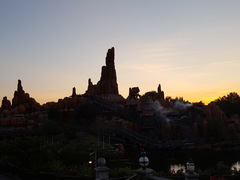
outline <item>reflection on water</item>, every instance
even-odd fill
[[[170,170],[171,174],[180,174],[185,173],[186,170],[184,165],[180,164],[176,165],[170,165]]]
[[[238,160],[236,163],[231,166],[231,170],[236,171],[240,171],[240,162]]]

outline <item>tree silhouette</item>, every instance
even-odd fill
[[[141,100],[146,101],[144,100],[151,99],[155,99],[157,95],[157,92],[155,91],[151,91],[147,92],[143,95],[141,96]]]
[[[240,97],[236,92],[232,92],[230,93],[226,96],[220,97],[216,100],[215,101],[215,102],[225,113],[228,117],[232,116],[234,114],[238,114],[240,117]]]

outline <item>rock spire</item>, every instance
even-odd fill
[[[157,90],[157,99],[162,100],[164,100],[164,91],[161,90],[161,86],[159,83]]]
[[[101,77],[97,84],[95,85],[94,86],[90,78],[88,81],[88,88],[86,92],[87,94],[94,95],[119,95],[117,80],[116,72],[114,63],[115,57],[114,47],[113,46],[110,50],[109,48],[106,57],[106,65],[104,66],[102,66]]]
[[[29,94],[24,92],[22,85],[21,80],[18,80],[17,91],[14,92],[14,96],[12,100],[12,109],[16,109],[16,112],[19,113],[23,113],[37,111],[40,109],[40,104],[35,101],[35,99],[31,98]],[[21,109],[21,111],[19,110],[17,109]],[[20,107],[22,108],[19,108]]]
[[[72,97],[74,97],[78,94],[76,94],[76,89],[77,88],[73,87],[72,92]]]

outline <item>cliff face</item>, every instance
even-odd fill
[[[95,86],[91,81],[91,79],[89,79],[88,84],[88,88],[86,92],[86,94],[95,95],[119,95],[118,88],[117,79],[114,61],[115,57],[114,51],[114,47],[113,46],[110,50],[109,48],[106,57],[106,65],[102,67],[101,76],[101,77],[97,84]]]

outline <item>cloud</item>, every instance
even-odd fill
[[[167,37],[164,39],[158,39],[154,41],[156,42],[150,41],[152,42],[146,42],[142,44],[136,44],[135,48],[134,48],[137,54],[140,54],[148,57],[157,56],[159,57],[164,56],[174,56],[177,54],[182,53],[179,51],[179,47],[181,47],[189,43],[189,40],[186,38],[181,38],[177,37],[173,38],[174,37],[167,38]]]
[[[142,71],[147,73],[151,73],[163,71],[170,71],[186,69],[194,67],[192,66],[183,66],[177,67],[177,66],[175,67],[170,65],[164,64],[138,64],[137,66],[133,64],[131,65],[129,64],[124,67],[125,68],[132,70]]]
[[[224,61],[214,62],[210,64],[212,65],[219,65],[232,64],[240,63],[240,60],[231,60],[229,61]]]
[[[176,70],[180,70],[194,67],[192,66],[188,66],[174,67],[169,67],[171,66],[164,68],[160,68],[156,71],[167,71]]]

